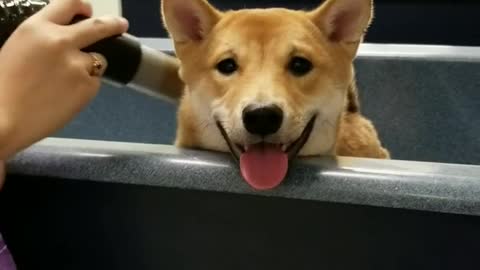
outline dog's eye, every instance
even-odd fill
[[[312,70],[313,66],[313,64],[308,60],[302,57],[293,57],[289,63],[288,68],[291,73],[296,76],[302,76],[306,74]]]
[[[235,72],[238,68],[237,64],[234,59],[230,58],[226,58],[228,59],[223,60],[217,64],[216,69],[221,73],[225,75],[229,75]]]

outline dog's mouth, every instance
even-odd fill
[[[316,117],[314,114],[307,124],[299,137],[291,143],[287,144],[276,144],[263,141],[252,145],[242,145],[233,143],[221,123],[218,120],[216,123],[232,154],[236,160],[240,162],[240,169],[243,177],[249,185],[256,189],[263,190],[275,188],[283,181],[288,171],[289,160],[296,157],[308,140],[313,129]]]

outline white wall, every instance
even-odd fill
[[[93,5],[94,16],[105,15],[107,14],[112,15],[120,15],[122,14],[121,7],[121,0],[90,0],[89,2]]]

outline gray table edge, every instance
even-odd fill
[[[362,43],[359,48],[357,55],[357,59],[389,59],[396,60],[400,59],[407,60],[438,61],[444,61],[448,62],[452,61],[459,62],[480,62],[480,46],[464,46],[442,45],[407,44],[392,44],[370,43]],[[174,52],[174,47],[172,39],[168,38],[159,38],[137,37],[140,43],[145,46],[167,52]]]
[[[189,149],[181,149],[168,145],[160,145],[118,142],[55,138],[48,138],[19,153],[7,163],[8,174],[49,177],[70,180],[81,180],[98,182],[117,183],[206,191],[279,197],[284,198],[383,207],[480,216],[480,166],[456,164],[448,164],[395,160],[383,160],[343,157],[315,157],[299,159],[292,164],[286,180],[276,189],[268,191],[255,191],[244,182],[240,175],[238,167],[229,154]]]

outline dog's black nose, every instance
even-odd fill
[[[283,111],[276,104],[271,106],[257,107],[251,106],[247,106],[243,111],[242,116],[244,125],[246,129],[249,133],[257,135],[264,136],[272,134],[276,132],[280,129],[283,119]]]

